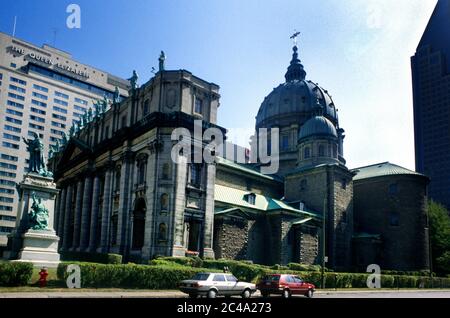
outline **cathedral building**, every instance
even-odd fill
[[[243,164],[217,155],[214,163],[203,161],[193,163],[190,157],[207,149],[207,144],[195,134],[195,130],[213,128],[226,134],[226,129],[217,125],[217,113],[220,96],[218,86],[197,77],[185,70],[165,71],[164,59],[160,57],[160,68],[153,78],[139,88],[133,78],[128,97],[122,101],[114,100],[105,111],[88,116],[81,127],[73,130],[67,141],[49,162],[61,193],[57,199],[56,230],[61,239],[59,250],[122,254],[126,260],[145,262],[159,255],[178,256],[198,254],[202,257],[248,260],[261,264],[321,264],[326,260],[326,266],[338,270],[363,270],[370,264],[379,264],[382,269],[418,270],[428,268],[428,236],[426,208],[428,177],[389,163],[349,170],[344,159],[344,129],[340,128],[337,108],[328,92],[306,77],[306,72],[298,57],[298,48],[294,45],[292,58],[283,82],[263,100],[256,118],[256,130],[279,128],[280,172],[271,175],[263,174],[258,164]],[[175,142],[172,135],[175,128],[183,128],[192,134],[182,140],[192,146],[192,152],[176,152],[177,161],[172,160]],[[203,121],[201,127],[195,127],[197,120]]]

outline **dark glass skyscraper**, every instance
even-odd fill
[[[429,195],[432,199],[441,203],[450,208],[450,74],[449,70],[450,64],[450,0],[439,0],[418,46],[416,53],[411,59],[413,88],[415,147],[416,170],[427,175],[432,179],[429,188]]]

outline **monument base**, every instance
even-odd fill
[[[58,248],[59,237],[51,230],[45,230],[41,231],[35,230],[29,230],[23,234],[23,247],[20,251],[17,259],[12,261],[19,262],[27,262],[32,263],[36,267],[57,267],[60,262],[60,256],[57,250]]]

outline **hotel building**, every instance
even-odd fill
[[[128,96],[129,82],[106,72],[74,60],[70,54],[47,45],[40,47],[0,32],[0,168],[0,256],[2,250],[7,244],[7,236],[15,226],[18,195],[15,187],[22,179],[28,168],[28,152],[22,138],[30,138],[36,132],[43,141],[46,155],[50,145],[55,145],[70,128],[74,123],[78,122],[83,114],[92,106],[95,101],[106,97],[111,100],[117,86],[122,97]]]

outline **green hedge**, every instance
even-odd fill
[[[60,253],[61,256],[61,260],[66,261],[70,261],[89,262],[107,264],[122,264],[122,255],[117,254],[105,253],[100,253],[78,252],[74,252],[66,251]]]
[[[31,278],[33,271],[33,266],[31,263],[13,262],[0,262],[0,286],[24,286],[28,284]]]
[[[149,262],[150,265],[161,265],[176,264],[184,266],[194,267],[198,268],[203,267],[203,260],[199,257],[159,257],[154,259]]]
[[[207,269],[178,266],[154,265],[156,266],[128,264],[117,265],[107,264],[82,263],[75,263],[79,265],[81,270],[81,287],[106,288],[129,288],[152,289],[176,289],[181,280],[188,279],[197,273],[207,271]],[[65,281],[70,273],[66,272],[67,266],[74,263],[66,262],[59,264],[57,271],[58,279]]]

